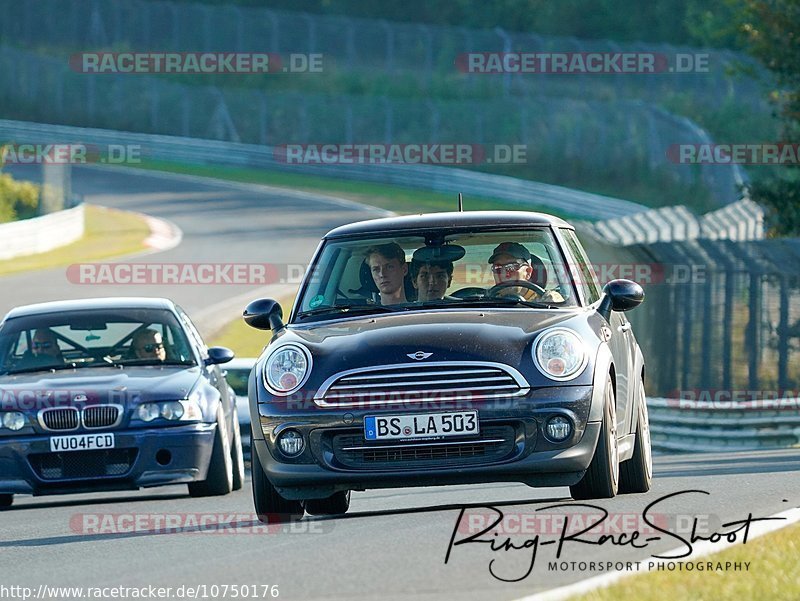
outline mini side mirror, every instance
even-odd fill
[[[262,330],[272,330],[276,331],[281,329],[285,326],[282,320],[283,314],[282,309],[279,303],[272,299],[258,299],[248,304],[243,313],[243,318],[248,325],[254,328]]]
[[[641,286],[637,283],[630,280],[622,279],[618,279],[608,282],[603,289],[604,295],[599,305],[598,312],[609,322],[612,311],[622,312],[631,310],[639,305],[644,299],[644,292]]]

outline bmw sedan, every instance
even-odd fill
[[[42,303],[12,309],[0,324],[0,505],[11,506],[14,494],[38,495],[117,490],[185,483],[193,496],[223,495],[242,487],[244,473],[241,439],[234,397],[218,366],[231,360],[234,353],[223,347],[207,348],[191,320],[181,308],[167,299],[131,298],[110,298]]]
[[[351,491],[388,487],[407,487],[512,481],[534,486],[568,486],[575,499],[608,498],[620,492],[646,492],[650,486],[652,469],[645,389],[645,361],[625,313],[643,301],[642,287],[629,280],[614,280],[602,288],[572,225],[556,217],[529,212],[459,212],[377,219],[339,227],[323,237],[286,322],[278,303],[267,298],[251,302],[243,317],[254,328],[271,330],[271,338],[250,376],[249,396],[252,431],[253,496],[257,513],[264,521],[292,519],[303,514],[339,514],[348,510]]]

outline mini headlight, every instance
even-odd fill
[[[178,401],[169,401],[161,404],[160,411],[160,416],[168,420],[180,420],[184,413],[184,406]]]
[[[299,345],[287,344],[277,350],[267,359],[264,369],[265,384],[270,392],[280,395],[288,395],[301,387],[310,371],[311,361],[309,352]]]
[[[148,422],[152,421],[160,416],[161,411],[159,405],[155,403],[145,403],[138,406],[138,417],[143,421]]]
[[[556,380],[569,380],[578,375],[586,365],[588,358],[588,354],[581,338],[574,331],[564,328],[554,328],[541,335],[534,346],[534,361],[540,371],[550,378]]]
[[[23,413],[14,411],[12,412],[6,412],[2,414],[2,425],[6,428],[13,431],[21,430],[25,425],[25,417]]]

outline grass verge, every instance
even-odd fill
[[[651,572],[627,578],[607,588],[570,598],[570,601],[609,601],[621,599],[647,599],[651,601],[717,601],[723,599],[737,599],[783,601],[797,601],[800,597],[800,573],[796,570],[797,559],[800,555],[800,523],[771,534],[702,559],[697,562],[750,562],[749,571],[701,571]]]
[[[259,357],[264,346],[269,342],[271,336],[270,332],[255,329],[247,325],[240,316],[231,321],[209,340],[209,346],[223,346],[229,348],[235,352],[236,357]],[[285,318],[288,316],[295,298],[293,297],[279,299]]]
[[[301,191],[324,193],[386,209],[402,214],[448,211],[457,210],[457,195],[425,191],[401,186],[352,181],[318,176],[301,175],[256,169],[223,166],[191,165],[163,161],[143,160],[136,168],[215,178],[224,180],[267,185]],[[467,210],[519,210],[538,211],[556,215],[565,219],[588,219],[576,215],[533,204],[524,206],[499,199],[467,198],[464,205]]]
[[[138,214],[87,204],[85,214],[85,232],[83,237],[75,242],[48,252],[0,261],[0,276],[10,275],[15,273],[66,266],[74,263],[107,259],[143,251],[147,248],[143,243],[150,234],[150,229],[146,221]]]

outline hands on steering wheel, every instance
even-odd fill
[[[544,297],[547,293],[545,289],[538,285],[532,282],[524,280],[520,280],[518,281],[510,281],[497,284],[487,291],[486,295],[490,298],[501,296],[499,293],[503,290],[507,289],[520,287],[532,290],[540,297]],[[527,300],[522,297],[522,295],[517,295],[522,300]]]

